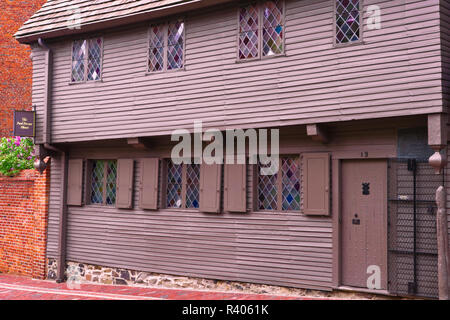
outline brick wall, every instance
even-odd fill
[[[32,64],[30,57],[31,51],[27,45],[21,45],[12,37],[18,29],[33,13],[39,9],[46,0],[0,0],[0,136],[11,136],[13,117],[13,110],[29,110],[31,106]]]
[[[47,169],[41,174],[34,170],[23,170],[19,176],[11,177],[0,176],[0,272],[19,274],[41,279],[45,279],[46,267],[45,259],[46,253],[46,234],[48,219],[48,206],[50,179],[50,162]]]

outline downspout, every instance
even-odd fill
[[[51,145],[51,120],[52,102],[53,54],[51,49],[46,44],[42,38],[38,38],[38,45],[45,50],[45,76],[44,93],[43,128],[42,141],[39,145],[39,153],[40,163],[39,167],[42,167],[42,159],[46,156],[53,154],[59,154],[61,157],[62,166],[61,170],[62,174],[62,179],[60,191],[60,198],[58,234],[57,261],[57,269],[56,282],[60,283],[64,281],[64,274],[66,259],[66,236],[67,214],[67,205],[66,196],[68,169],[68,153]]]

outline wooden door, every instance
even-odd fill
[[[380,271],[380,289],[387,289],[387,163],[383,160],[350,160],[342,162],[342,208],[341,236],[342,262],[342,284],[347,286],[367,288],[367,280],[372,273],[368,273],[368,266],[378,266]]]

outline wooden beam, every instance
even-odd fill
[[[62,166],[61,171],[62,175],[61,179],[59,213],[58,235],[57,260],[57,277],[56,282],[60,283],[64,281],[66,262],[66,253],[67,231],[67,201],[66,194],[67,196],[68,162],[68,155],[65,151],[61,156],[61,160]]]
[[[428,114],[428,144],[434,149],[436,148],[440,150],[447,145],[447,130],[448,114],[439,113],[437,114]]]
[[[328,135],[326,130],[324,127],[317,124],[308,124],[306,127],[307,131],[307,135],[311,137],[314,141],[318,141],[323,143],[327,143],[328,141]]]
[[[127,144],[134,147],[135,148],[143,150],[150,149],[151,147],[150,143],[148,141],[144,140],[141,138],[128,138],[127,140]]]

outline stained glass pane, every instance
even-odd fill
[[[258,166],[258,208],[261,210],[277,210],[277,200],[278,196],[277,183],[277,178],[278,174],[270,175],[262,175],[260,169],[263,167],[269,167],[270,165],[267,166],[260,164]]]
[[[71,81],[74,82],[84,81],[85,62],[86,48],[86,40],[81,40],[79,41],[75,41],[73,42],[72,53],[72,68]]]
[[[117,161],[113,160],[109,160],[111,161],[107,161],[107,167],[106,188],[106,204],[109,205],[114,205],[116,200],[116,192],[117,170]]]
[[[162,25],[155,25],[150,27],[149,52],[149,56],[148,67],[150,72],[159,71],[163,70],[164,66],[164,29]]]
[[[87,79],[90,80],[99,80],[101,77],[101,66],[102,44],[102,40],[101,38],[97,38],[95,39],[91,39],[89,40],[88,51],[88,75]]]
[[[258,8],[254,5],[249,5],[249,6],[240,8],[239,17],[239,59],[247,59],[259,57],[258,56],[259,47],[258,42]]]
[[[188,164],[186,170],[186,208],[199,208],[199,192],[200,172],[200,164]]]
[[[168,25],[168,36],[167,69],[170,70],[182,68],[184,65],[183,59],[184,35],[184,21],[177,21]]]
[[[282,210],[300,210],[300,171],[298,163],[298,158],[289,157],[287,158],[282,158],[281,161],[282,185]]]
[[[283,53],[283,39],[284,35],[283,16],[283,1],[266,1],[264,5],[263,20],[263,55],[266,56],[274,55]]]
[[[103,202],[104,180],[104,168],[105,162],[103,161],[93,161],[92,164],[91,187],[91,193],[90,202],[93,204],[102,204]]]
[[[167,169],[167,201],[166,206],[169,208],[180,208],[182,204],[182,165],[175,164],[170,160],[168,160]]]
[[[183,46],[177,45],[173,46],[169,46],[168,49],[168,55],[167,68],[168,70],[179,69],[183,67]]]
[[[336,0],[336,43],[347,43],[359,40],[360,36],[360,0]]]

